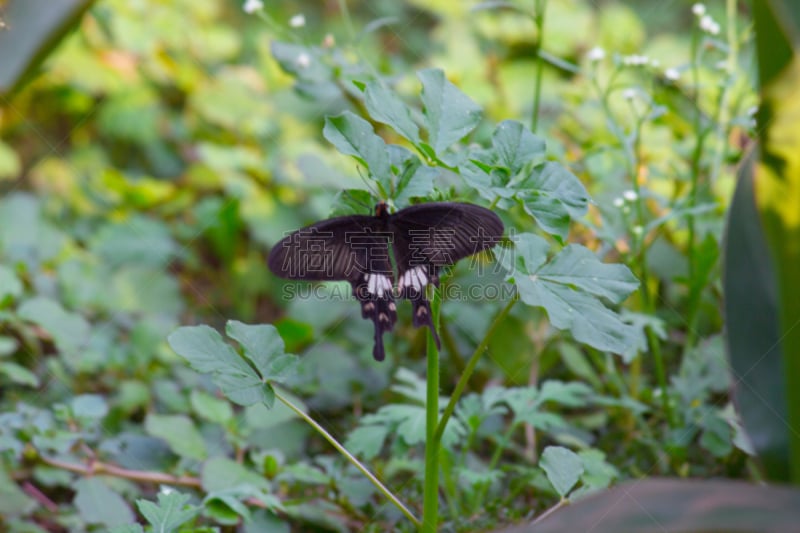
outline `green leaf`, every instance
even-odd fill
[[[385,84],[378,81],[371,81],[367,83],[364,96],[366,107],[371,117],[377,121],[390,126],[406,139],[415,144],[420,143],[419,131],[411,116],[410,110],[395,92],[391,91]]]
[[[612,481],[619,478],[620,474],[616,467],[607,462],[605,454],[601,451],[596,449],[586,449],[578,452],[578,455],[581,459],[584,469],[581,480],[583,486],[593,489],[606,488],[610,485]]]
[[[68,354],[75,353],[85,346],[89,339],[90,325],[80,314],[66,311],[58,302],[42,297],[37,297],[22,303],[18,310],[18,315],[24,319],[39,325],[49,333],[60,351]]]
[[[265,490],[269,490],[270,484],[268,480],[245,467],[243,465],[225,457],[217,457],[208,460],[204,463],[201,477],[203,489],[208,492],[217,491],[222,491],[238,487],[245,486],[255,487]]]
[[[250,325],[234,320],[229,320],[226,324],[226,335],[235,340],[242,346],[245,356],[254,363],[257,369],[264,374],[264,369],[269,366],[271,358],[284,353],[284,344],[283,340],[275,327],[268,324]]]
[[[37,502],[20,489],[16,482],[9,474],[6,470],[4,465],[0,463],[0,516],[9,517],[27,514],[37,508]]]
[[[366,460],[372,459],[379,454],[383,446],[385,440],[389,432],[387,427],[383,425],[366,425],[357,427],[355,430],[351,431],[346,441],[345,446],[350,452],[361,457]]]
[[[789,394],[780,344],[784,336],[780,326],[778,281],[776,276],[761,217],[757,209],[754,186],[754,153],[742,163],[728,218],[724,263],[724,292],[726,345],[734,374],[740,378],[743,385],[735,389],[736,402],[746,433],[759,436],[752,442],[769,479],[779,481],[789,481],[790,444],[792,432],[787,429]]]
[[[246,523],[250,518],[250,513],[248,508],[240,499],[238,494],[226,492],[211,492],[203,500],[206,513],[216,521],[222,524],[232,526],[238,524],[243,518]]]
[[[526,304],[545,308],[553,327],[570,330],[575,339],[598,349],[619,353],[626,353],[636,341],[636,329],[622,321],[617,313],[605,307],[599,298],[603,298],[613,303],[619,303],[639,284],[626,266],[601,263],[593,253],[584,247],[576,244],[568,245],[548,263],[539,268],[543,248],[540,237],[520,237],[516,244],[518,253],[522,256],[522,261],[517,261],[517,270],[509,276],[516,284],[521,298]]]
[[[98,477],[90,477],[77,480],[73,487],[76,492],[74,500],[74,504],[83,520],[91,524],[101,524],[107,527],[111,527],[134,522],[135,518],[131,509],[121,496]]]
[[[245,357],[252,361],[264,381],[268,383],[273,381],[281,382],[295,373],[299,362],[296,356],[284,353],[284,342],[276,328],[271,325],[249,325],[236,321],[228,321],[226,325],[226,332],[228,336],[236,340],[242,345]]]
[[[108,530],[111,533],[145,533],[144,528],[140,524],[137,523],[133,524],[125,524],[114,527]]]
[[[481,108],[449,81],[445,77],[443,71],[439,69],[429,69],[418,72],[418,76],[422,83],[422,97],[429,143],[436,154],[440,154],[450,146],[464,137],[475,128],[481,119]]]
[[[200,461],[208,457],[205,442],[191,419],[183,415],[161,415],[152,413],[147,415],[145,422],[145,428],[148,434],[165,440],[173,452],[180,456]]]
[[[74,397],[70,403],[73,415],[78,418],[101,419],[108,414],[108,406],[104,397],[96,394],[85,394]]]
[[[66,241],[64,234],[58,229],[43,219],[41,203],[35,196],[25,193],[13,192],[4,196],[0,200],[0,251],[4,256],[4,262],[11,264],[18,261],[27,265],[34,271],[38,271],[40,265],[58,255],[61,251]],[[0,36],[8,33],[0,30]]]
[[[555,402],[561,405],[569,407],[580,408],[587,407],[594,393],[592,389],[584,383],[576,381],[566,383],[558,380],[547,380],[540,385],[538,401],[541,403],[548,402]]]
[[[584,216],[588,208],[589,196],[584,186],[577,177],[560,164],[553,162],[548,162],[534,170],[524,183],[518,186],[521,190],[518,195],[522,200],[526,211],[534,217],[542,229],[563,239],[567,237],[570,219]]]
[[[230,403],[198,390],[192,390],[190,397],[190,402],[195,413],[205,419],[218,424],[227,424],[233,417],[233,412]]]
[[[370,174],[380,182],[385,183],[391,174],[386,144],[382,138],[375,134],[372,125],[362,118],[348,111],[346,111],[338,115],[326,117],[322,135],[343,154],[354,156],[357,160],[369,170]]]
[[[260,533],[264,532],[277,533],[290,533],[290,525],[277,515],[264,509],[259,509],[252,513],[251,521],[242,524],[245,533]]]
[[[21,385],[25,385],[31,387],[38,387],[40,383],[38,376],[26,368],[13,362],[0,362],[0,374],[4,374],[13,383]]]
[[[371,210],[375,202],[370,192],[365,190],[357,189],[345,189],[338,193],[332,203],[333,205],[331,209],[330,216],[338,216],[354,214],[363,214]]]
[[[569,449],[558,446],[548,446],[543,452],[539,463],[540,467],[544,470],[549,480],[561,498],[565,498],[579,480],[584,471],[583,463],[580,457]]]
[[[715,457],[720,458],[726,457],[733,450],[733,430],[725,419],[721,416],[714,412],[707,412],[703,418],[701,423],[703,430],[700,441],[702,448],[712,453]]]
[[[23,292],[23,286],[13,270],[5,265],[0,264],[0,304],[8,297],[16,300]]]
[[[579,289],[591,294],[605,299],[612,303],[620,303],[639,287],[639,283],[628,267],[622,264],[612,264],[602,263],[592,251],[580,244],[569,244],[547,264],[536,273],[540,279]]]
[[[150,219],[140,216],[136,216],[121,222],[105,225],[95,234],[90,242],[90,249],[99,256],[104,262],[112,267],[138,265],[161,268],[177,253],[177,246],[171,237],[169,229],[163,222]]]
[[[11,354],[15,352],[19,346],[18,342],[15,338],[11,337],[5,336],[0,335],[0,357],[6,356]]]
[[[389,145],[390,160],[393,168],[397,169],[398,180],[394,190],[394,204],[398,207],[403,207],[409,204],[412,198],[425,198],[434,192],[434,181],[440,173],[439,169],[422,164],[419,158],[403,147],[395,145]]]
[[[168,342],[174,351],[186,359],[192,367],[201,372],[212,374],[214,381],[231,401],[241,405],[249,405],[267,400],[269,392],[264,382],[257,372],[224,341],[217,331],[205,325],[180,328],[168,336]]]
[[[181,493],[174,490],[167,492],[158,492],[158,504],[145,500],[137,500],[136,503],[139,510],[152,527],[154,532],[167,533],[178,529],[178,527],[192,519],[199,513],[200,508],[188,504],[191,495]]]
[[[66,0],[53,4],[47,0],[27,0],[23,2],[10,2],[4,6],[2,19],[5,23],[0,31],[0,94],[4,95],[11,94],[25,79],[33,74],[39,64],[49,54],[80,19],[81,15],[91,4],[91,0]]]
[[[16,180],[22,169],[20,157],[15,150],[7,144],[1,141],[0,142],[0,181],[7,180]]]
[[[519,122],[511,120],[505,120],[498,125],[493,134],[492,142],[497,154],[496,165],[509,170],[512,176],[517,174],[525,165],[538,158],[545,157],[545,141],[532,133]]]

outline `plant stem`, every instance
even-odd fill
[[[433,334],[430,330],[427,335],[427,371],[426,380],[427,388],[425,408],[426,412],[425,470],[424,477],[423,506],[423,518],[420,530],[423,533],[436,533],[438,526],[439,482],[439,441],[436,437],[436,431],[439,418],[439,355]],[[436,291],[434,289],[431,304],[431,311],[433,327],[438,329],[440,300]]]
[[[534,55],[536,60],[536,68],[534,84],[534,90],[531,121],[531,132],[536,133],[538,126],[538,119],[540,106],[541,90],[544,61],[541,56],[546,6],[546,0],[537,0],[535,5],[534,22],[537,32],[537,37],[534,51]]]
[[[354,28],[347,4],[347,0],[339,0],[338,2],[341,15],[348,33],[348,37],[353,41],[355,37],[355,33]]]
[[[549,509],[544,512],[531,523],[530,526],[534,526],[538,524],[549,516],[553,513],[570,503],[566,498],[562,498],[558,503]]]
[[[481,356],[485,350],[495,330],[508,314],[513,306],[519,298],[516,292],[513,297],[493,321],[481,342],[475,350],[469,360],[464,371],[459,379],[447,405],[438,423],[434,437],[437,442],[440,441],[446,426],[455,409],[456,405],[466,386]]]
[[[281,392],[278,388],[273,386],[275,397],[282,402],[304,420],[326,440],[353,465],[364,474],[377,489],[382,493],[412,522],[419,528],[420,522],[406,506],[387,488],[354,456],[328,432],[306,413],[294,404],[285,396]]]
[[[692,155],[689,197],[689,209],[693,209],[697,203],[697,196],[699,184],[701,160],[704,149],[704,144],[706,133],[701,123],[702,116],[700,106],[699,58],[700,36],[700,28],[694,27],[692,31],[691,48],[691,66],[692,82],[694,89],[694,127],[697,137]],[[687,329],[686,350],[694,343],[694,304],[697,290],[695,286],[695,277],[696,263],[695,252],[696,230],[696,214],[690,213],[688,217],[688,229],[687,250],[689,294],[689,325]]]

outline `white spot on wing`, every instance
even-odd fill
[[[398,288],[401,290],[407,287],[411,287],[417,291],[421,292],[427,284],[429,280],[426,274],[426,270],[424,266],[418,266],[405,271],[401,278],[400,283]]]

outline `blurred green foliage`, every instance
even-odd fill
[[[389,144],[418,150],[422,166],[405,157],[406,181],[383,183],[398,208],[418,198],[434,200],[456,197],[493,206],[518,236],[522,261],[504,265],[517,275],[521,299],[495,331],[443,440],[442,467],[442,531],[474,531],[516,522],[565,498],[578,498],[620,480],[658,474],[748,478],[756,471],[727,392],[731,381],[724,360],[718,259],[724,214],[734,182],[733,170],[753,132],[753,65],[747,14],[716,2],[706,7],[723,31],[703,31],[690,3],[549,1],[542,35],[529,15],[530,3],[416,2],[266,3],[265,10],[247,15],[239,2],[218,0],[98,1],[22,89],[0,100],[0,527],[10,531],[142,531],[132,520],[164,530],[206,531],[215,526],[232,531],[411,531],[411,524],[283,402],[268,409],[241,389],[239,406],[220,397],[224,379],[191,371],[165,340],[180,324],[272,324],[285,345],[273,355],[299,354],[299,368],[288,378],[272,367],[286,395],[367,463],[418,514],[421,499],[424,339],[401,311],[385,364],[371,360],[371,325],[358,316],[356,303],[324,295],[350,292],[339,284],[324,284],[316,297],[289,297],[302,289],[267,272],[264,253],[286,232],[336,213],[367,211],[375,195],[367,170],[388,181],[379,161],[343,157],[331,130],[361,121]],[[442,389],[447,396],[504,302],[496,300],[442,303]],[[441,69],[455,90],[444,102],[483,116],[466,141],[442,155],[459,138],[419,133],[425,99],[417,73]],[[585,285],[547,275],[557,260],[584,259],[601,280]],[[513,141],[522,148],[498,164],[475,154]],[[463,262],[451,274],[462,285],[488,283]],[[540,107],[533,105],[538,40],[544,59]],[[570,318],[559,297],[578,293],[586,314]],[[253,383],[268,374],[257,362],[237,360]],[[530,184],[516,178],[525,164],[541,169]],[[600,323],[610,333],[601,344],[585,328]],[[624,262],[641,282],[640,291],[619,266]],[[538,111],[536,136],[523,126]],[[396,113],[399,104],[410,108],[409,120]]]

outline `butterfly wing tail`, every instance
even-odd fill
[[[431,315],[430,303],[422,294],[420,296],[411,300],[412,304],[412,322],[414,327],[428,326],[434,338],[438,350],[441,350],[441,344],[439,336],[434,326]]]
[[[375,334],[375,342],[373,350],[373,357],[378,361],[382,361],[386,358],[383,342],[383,333],[392,330],[397,319],[396,308],[392,293],[392,281],[389,276],[381,274],[369,274],[353,284],[353,293],[361,304],[362,318],[373,320]]]

